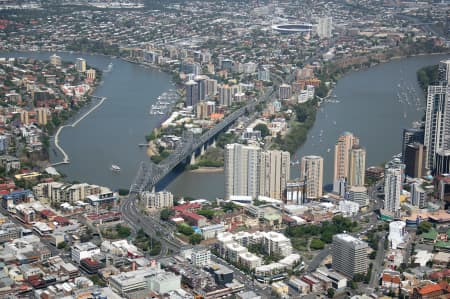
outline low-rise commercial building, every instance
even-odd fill
[[[220,233],[225,231],[225,225],[221,223],[220,224],[216,224],[202,227],[201,230],[203,239],[207,240],[210,239],[214,238]]]
[[[100,250],[97,246],[90,242],[85,242],[87,243],[82,243],[76,244],[71,247],[71,255],[72,261],[77,262],[75,263],[80,264],[81,260],[92,257],[95,255],[100,254]]]
[[[207,249],[196,249],[198,250],[193,250],[191,254],[191,261],[194,266],[201,267],[209,265],[211,261],[211,252]]]
[[[109,281],[110,287],[121,296],[125,296],[128,294],[139,291],[154,291],[160,294],[164,294],[181,288],[181,277],[157,268],[146,268],[110,276]]]

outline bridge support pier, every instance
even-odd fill
[[[203,156],[205,153],[207,145],[205,144],[201,146],[200,156]]]
[[[210,146],[210,147],[215,148],[216,146],[216,139],[214,138],[213,137],[211,145]]]
[[[195,153],[196,155],[195,151],[191,154],[190,165],[194,165],[196,162],[196,158]]]

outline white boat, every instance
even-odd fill
[[[121,170],[121,168],[117,165],[113,165],[115,164],[111,165],[111,171],[118,172],[122,171]]]
[[[113,63],[111,62],[103,72],[107,72],[105,73],[110,72],[111,72],[111,71],[113,67]]]

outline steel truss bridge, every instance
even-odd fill
[[[213,141],[218,134],[226,129],[234,122],[248,111],[253,111],[257,102],[256,101],[250,103],[245,106],[238,109],[227,116],[217,125],[200,136],[195,136],[190,132],[185,132],[172,153],[165,159],[158,164],[153,163],[151,160],[141,162],[138,172],[130,188],[130,193],[136,193],[138,194],[146,190],[153,190],[158,183],[166,176],[178,165],[183,162],[185,162],[198,152],[202,150],[202,147]]]

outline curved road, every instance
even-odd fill
[[[168,225],[161,222],[157,219],[143,215],[139,210],[137,206],[138,199],[134,193],[121,201],[120,210],[124,220],[136,231],[142,228],[146,234],[161,243],[161,251],[158,256],[154,256],[151,258],[156,258],[166,256],[169,254],[169,250],[172,252],[179,252],[183,245],[173,237],[173,229]]]
[[[146,234],[161,243],[161,251],[159,255],[152,258],[155,258],[165,256],[169,254],[169,250],[172,252],[179,252],[184,245],[179,240],[175,239],[173,235],[174,231],[173,227],[167,223],[163,222],[156,218],[149,216],[143,215],[136,206],[138,201],[137,194],[134,192],[130,192],[129,196],[122,200],[119,209],[123,216],[123,219],[136,231],[142,228]],[[268,87],[265,91],[263,96],[255,102],[265,102],[270,98],[274,91],[274,87]],[[256,104],[252,102],[246,106],[251,107]]]

